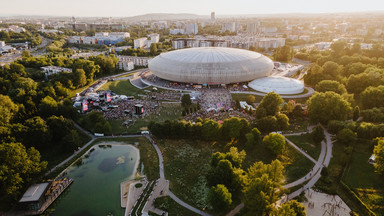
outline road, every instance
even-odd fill
[[[12,62],[22,57],[21,56],[22,51],[18,50],[13,53],[9,53],[4,55],[1,57],[0,58],[0,63],[4,63],[7,64]],[[41,51],[34,53],[37,49],[42,48],[48,45],[52,40],[42,37],[42,43],[36,47],[29,50],[32,55],[34,56],[38,56],[44,54],[45,49],[42,49]]]

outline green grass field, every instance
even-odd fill
[[[359,140],[356,145],[355,150],[352,155],[351,160],[347,169],[345,173],[344,178],[345,183],[357,193],[362,201],[368,205],[377,215],[384,215],[384,176],[380,175],[375,172],[373,165],[369,164],[368,161],[369,157],[372,155],[372,151],[373,147],[369,140]]]
[[[156,207],[163,210],[168,212],[168,215],[175,216],[194,216],[199,215],[183,207],[177,203],[168,196],[164,196],[166,197],[160,197],[156,199],[155,204]]]
[[[117,94],[121,95],[132,96],[136,97],[140,94],[145,94],[144,90],[137,88],[131,84],[129,80],[115,80],[117,81],[112,81],[108,82],[101,87],[100,90],[110,90]]]
[[[303,150],[307,152],[310,156],[316,160],[319,158],[321,150],[321,144],[316,144],[314,143],[310,134],[302,134],[304,135],[296,136],[287,136],[286,138],[293,142],[293,143],[299,147]]]
[[[313,168],[314,164],[314,163],[302,154],[297,150],[292,147],[288,144],[286,144],[286,152],[285,154],[287,159],[283,160],[285,167],[285,171],[286,181],[287,183],[292,182],[303,177],[304,176]]]
[[[164,161],[165,177],[170,180],[170,189],[184,201],[196,207],[201,209],[207,206],[207,200],[205,199],[209,190],[205,176],[211,167],[209,166],[211,154],[222,149],[218,146],[207,142],[188,140],[159,140],[158,145],[163,153]]]

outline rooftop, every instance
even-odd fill
[[[50,183],[41,183],[39,184],[35,184],[28,188],[28,189],[24,194],[22,198],[21,198],[19,202],[29,202],[38,201],[44,193],[47,188],[48,188],[49,184]]]

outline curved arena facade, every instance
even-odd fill
[[[191,48],[178,50],[160,54],[149,62],[149,68],[154,75],[163,79],[179,82],[202,84],[228,84],[248,81],[267,76],[270,74],[274,67],[272,60],[259,53],[241,49],[217,47],[200,47],[198,48]]]

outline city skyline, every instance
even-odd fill
[[[384,2],[377,0],[366,0],[363,5],[361,1],[354,0],[350,1],[344,0],[331,1],[331,0],[320,1],[312,0],[299,0],[294,2],[281,0],[265,1],[266,2],[247,0],[242,0],[234,2],[229,0],[217,1],[209,1],[197,0],[190,4],[185,4],[181,1],[171,0],[158,1],[150,0],[142,0],[144,1],[134,0],[127,1],[121,0],[112,0],[107,3],[100,0],[84,0],[80,1],[70,0],[59,2],[55,1],[41,0],[30,1],[24,0],[18,0],[14,1],[7,1],[2,4],[6,11],[0,12],[0,16],[35,15],[48,16],[67,16],[90,17],[128,17],[152,13],[188,13],[202,15],[209,15],[211,11],[215,11],[217,16],[224,15],[272,14],[287,13],[324,13],[380,11],[384,11]]]

